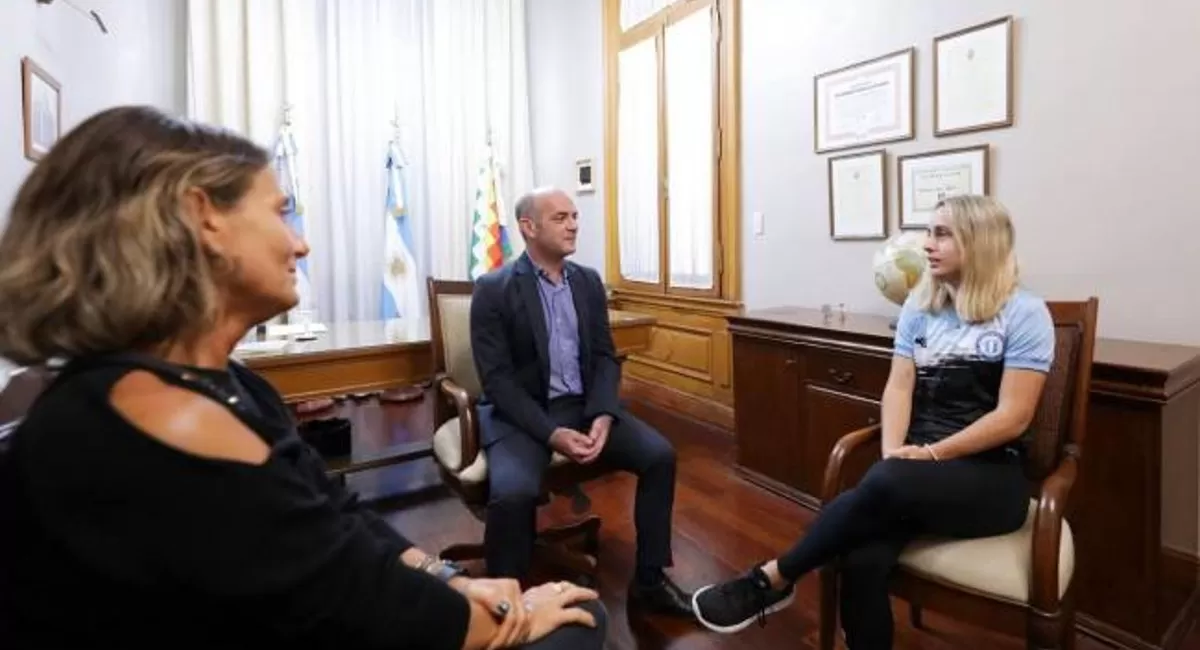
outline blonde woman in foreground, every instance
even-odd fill
[[[1020,288],[1014,253],[1014,230],[1007,211],[996,200],[981,196],[957,196],[940,202],[930,223],[925,244],[930,268],[901,310],[894,342],[894,357],[881,408],[883,458],[872,466],[860,483],[826,504],[800,541],[781,557],[752,567],[744,576],[696,591],[692,604],[700,621],[712,630],[731,634],[786,607],[794,599],[794,584],[804,575],[839,557],[843,559],[840,618],[850,650],[886,650],[892,648],[893,626],[887,581],[906,543],[923,534],[966,538],[999,535],[1018,529],[1026,518],[1030,491],[1023,473],[1024,435],[1032,422],[1055,349],[1054,325],[1045,301]]]
[[[228,357],[248,329],[296,305],[296,264],[310,249],[283,221],[288,209],[266,152],[246,139],[140,107],[119,107],[94,115],[65,136],[34,169],[19,190],[0,246],[0,355],[27,366],[61,358],[67,362],[15,432],[0,475],[0,531],[8,551],[0,555],[0,623],[7,647],[350,648],[597,650],[603,646],[605,618],[595,593],[563,582],[522,591],[514,580],[473,580],[421,551],[328,477],[323,461],[299,437],[287,407],[266,381]]]

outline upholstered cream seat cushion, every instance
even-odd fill
[[[487,481],[487,462],[485,453],[478,453],[474,461],[465,467],[461,467],[461,435],[458,417],[453,417],[435,431],[433,443],[433,449],[437,462],[453,474],[463,483],[469,485],[479,484]],[[551,461],[551,467],[566,464],[570,459],[554,451]]]
[[[1007,535],[961,540],[955,539],[921,538],[913,542],[904,550],[899,559],[901,565],[917,575],[995,599],[1020,604],[1027,604],[1031,577],[1031,541],[1037,502],[1031,501],[1026,520],[1021,528]],[[1060,599],[1070,584],[1075,562],[1073,536],[1068,523],[1064,518],[1060,536],[1058,588]]]
[[[470,335],[470,307],[472,298],[471,294],[448,294],[438,296],[437,301],[445,367],[445,376],[473,397],[478,397],[482,392],[482,385],[474,364]],[[488,476],[486,455],[481,451],[469,465],[462,467],[461,436],[458,417],[453,417],[440,426],[434,435],[433,450],[437,462],[465,485],[474,485],[486,482]],[[556,452],[552,455],[551,467],[566,464],[570,459]]]

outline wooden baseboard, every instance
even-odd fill
[[[734,470],[737,475],[752,484],[777,495],[795,502],[817,514],[822,507],[819,499],[805,494],[794,488],[762,474],[735,463]]]
[[[1198,602],[1194,596],[1165,634],[1161,644],[1151,643],[1139,638],[1135,635],[1081,613],[1077,615],[1076,629],[1081,633],[1088,636],[1105,645],[1121,650],[1182,650],[1182,643],[1194,625]]]
[[[1188,551],[1174,548],[1164,547],[1162,557],[1162,570],[1167,579],[1168,584],[1172,589],[1189,592],[1194,590],[1200,577],[1200,558]]]
[[[1172,592],[1172,598],[1181,599],[1183,603],[1176,618],[1168,627],[1164,635],[1162,648],[1178,648],[1196,623],[1197,612],[1200,607],[1200,592],[1197,588],[1200,577],[1200,558],[1189,552],[1171,548],[1163,548],[1161,567],[1168,589]]]
[[[690,417],[714,426],[732,436],[734,428],[734,418],[733,409],[729,406],[659,384],[628,376],[622,379],[622,394],[648,403],[665,410],[685,413]]]

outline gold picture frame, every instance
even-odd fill
[[[935,138],[1013,126],[1014,121],[1014,18],[1006,16],[936,37],[933,42],[933,122]]]
[[[915,139],[916,90],[915,47],[909,47],[814,76],[813,97],[814,153],[820,154]]]
[[[858,240],[881,240],[887,238],[888,224],[886,149],[878,149],[870,151],[833,156],[828,159],[828,188],[830,231],[830,238],[835,241]]]
[[[987,144],[897,156],[898,216],[900,230],[910,230],[927,228],[937,202],[943,198],[963,194],[989,195],[992,190],[990,178],[991,145]]]
[[[25,159],[36,162],[45,156],[61,135],[62,105],[61,84],[43,68],[27,56],[21,59],[24,150]]]

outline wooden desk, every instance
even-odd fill
[[[428,321],[368,321],[333,324],[314,341],[291,341],[283,351],[244,356],[243,361],[273,385],[287,402],[292,403],[320,398],[378,391],[415,385],[432,378],[432,351]],[[328,460],[330,475],[339,476],[429,457],[432,452],[431,439],[399,444],[384,448],[360,448],[356,442],[350,456]],[[610,310],[610,323],[618,356],[647,348],[654,319],[640,314]]]
[[[1177,645],[1194,620],[1197,573],[1195,551],[1200,509],[1198,470],[1200,419],[1200,348],[1098,338],[1095,352],[1088,425],[1078,479],[1070,496],[1067,516],[1075,535],[1077,564],[1074,581],[1080,630],[1126,648],[1171,648]],[[885,316],[848,314],[843,322],[836,314],[827,322],[819,309],[775,308],[728,318],[733,342],[737,465],[747,478],[817,510],[820,487],[830,450],[842,434],[878,421],[880,397],[889,372],[894,332]],[[1181,550],[1164,546],[1164,532],[1171,538]]]
[[[243,362],[271,382],[288,403],[358,393],[366,393],[414,385],[432,378],[432,358],[429,323],[425,320],[397,321],[367,321],[333,324],[314,341],[303,342],[293,341],[283,351],[246,355]],[[647,347],[654,318],[622,311],[609,311],[614,341],[618,354],[624,355]]]

